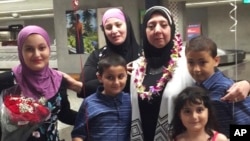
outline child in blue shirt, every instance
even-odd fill
[[[187,59],[188,69],[191,75],[196,82],[196,84],[210,91],[210,97],[216,109],[216,115],[219,124],[220,132],[224,133],[229,138],[229,128],[230,124],[250,124],[250,97],[248,97],[244,100],[239,102],[236,101],[233,103],[222,101],[221,100],[222,97],[225,96],[226,92],[234,82],[234,81],[224,75],[217,67],[219,64],[219,56],[217,56],[217,46],[215,42],[209,38],[204,36],[200,36],[193,38],[187,43],[185,51],[186,57]]]
[[[72,133],[71,133],[73,141],[84,141],[88,140],[95,141],[113,141],[111,140],[120,141],[128,141],[130,136],[131,110],[130,94],[122,92],[126,84],[127,76],[126,61],[121,56],[114,54],[110,54],[102,58],[98,63],[98,67],[97,78],[103,85],[97,88],[96,92],[88,97],[82,102]]]

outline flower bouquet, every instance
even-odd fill
[[[41,123],[47,119],[49,117],[50,113],[49,109],[45,106],[44,107],[45,102],[44,98],[37,100],[36,100],[22,96],[20,88],[18,85],[16,85],[8,89],[2,91],[0,98],[1,110],[1,116],[0,114],[1,121],[1,125],[2,135],[1,140],[6,141],[16,141],[14,140],[22,141],[26,141],[35,129],[37,129]]]

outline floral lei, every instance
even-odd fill
[[[171,58],[169,62],[168,63],[168,68],[164,67],[162,77],[160,78],[155,86],[149,86],[149,91],[145,91],[146,87],[142,85],[142,83],[146,74],[145,72],[147,63],[145,57],[141,57],[141,61],[139,64],[138,70],[137,68],[135,71],[135,77],[134,81],[137,92],[142,99],[148,99],[148,100],[152,99],[152,96],[155,95],[159,95],[159,92],[162,91],[162,90],[167,82],[172,78],[172,73],[174,72],[178,58],[180,57],[180,52],[182,48],[181,49],[182,42],[180,38],[180,37],[179,33],[175,38],[174,41],[174,45],[172,51],[171,49],[171,54],[170,56]]]

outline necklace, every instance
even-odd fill
[[[176,65],[177,61],[180,56],[179,52],[181,51],[181,46],[182,44],[179,33],[175,38],[174,41],[174,45],[172,50],[171,51],[170,60],[168,63],[168,67],[161,67],[161,70],[163,73],[162,77],[158,80],[156,85],[154,86],[149,86],[149,91],[145,91],[146,88],[145,87],[142,83],[146,74],[146,69],[147,63],[145,57],[141,57],[139,58],[140,60],[138,65],[140,66],[135,70],[135,77],[134,81],[137,92],[142,99],[148,99],[148,100],[152,99],[152,95],[159,95],[159,92],[162,91],[165,85],[172,77],[172,73],[174,72]],[[157,71],[158,73],[158,70]]]

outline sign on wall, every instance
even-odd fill
[[[202,34],[201,25],[202,24],[190,24],[192,25],[188,25],[187,30],[187,40],[189,40],[193,38]]]

